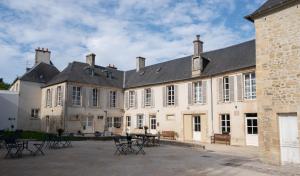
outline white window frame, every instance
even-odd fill
[[[252,100],[256,99],[256,77],[255,72],[250,72],[252,73],[247,73],[243,75],[244,79],[244,98],[248,100]]]
[[[46,91],[46,107],[51,107],[51,100],[52,102],[51,98],[52,94],[51,96],[51,91],[52,90],[48,89]]]
[[[97,107],[99,102],[98,98],[98,94],[99,92],[97,88],[93,88],[95,89],[92,89],[92,106]]]
[[[167,91],[166,94],[167,92],[167,98],[166,96],[167,100],[167,105],[170,106],[174,106],[175,104],[175,87],[174,85],[170,85],[166,87]]]
[[[114,120],[113,124],[114,128],[121,128],[122,126],[122,121],[121,117],[115,117],[113,118]]]
[[[151,102],[152,94],[151,88],[147,88],[147,90],[146,88],[144,92],[145,94],[145,101],[144,105],[147,107],[151,106]]]
[[[62,86],[58,86],[56,92],[57,90],[57,97],[56,98],[57,106],[62,106]]]
[[[82,99],[81,92],[81,87],[77,86],[73,86],[72,89],[72,104],[76,106],[81,106],[81,97]]]
[[[107,127],[109,128],[113,127],[113,121],[112,123],[113,118],[111,117],[107,117],[106,119]]]
[[[115,108],[116,106],[116,96],[117,92],[115,91],[110,91],[110,106],[111,108]]]
[[[230,133],[231,131],[230,118],[230,114],[221,114],[220,117],[220,130],[222,134],[225,133]],[[228,124],[229,121],[229,126]]]
[[[127,127],[131,127],[131,116],[126,116],[126,125]]]
[[[139,129],[143,129],[144,121],[144,116],[142,114],[138,114],[140,115],[137,115],[137,128]]]
[[[230,90],[229,77],[223,77],[223,101],[225,102],[229,102],[230,100]]]
[[[129,91],[129,107],[131,108],[135,107],[135,102],[136,100],[135,99],[136,95],[135,97],[136,92],[134,91]]]
[[[149,117],[150,121],[150,129],[152,130],[156,130],[157,128],[157,120],[155,115],[152,115]],[[156,123],[153,123],[154,122]]]
[[[202,87],[202,81],[197,81],[199,82],[194,82],[193,85],[193,93],[194,97],[193,95],[193,100],[195,104],[202,104],[203,102],[203,95],[202,90],[203,92]]]

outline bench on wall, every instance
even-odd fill
[[[161,132],[160,137],[168,139],[175,140],[175,132],[173,131],[162,131],[162,134]]]
[[[226,133],[222,134],[215,134],[212,136],[211,137],[211,143],[215,143],[214,144],[217,142],[225,142],[226,145],[230,145],[230,143],[231,137],[229,133]]]

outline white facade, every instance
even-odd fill
[[[14,130],[18,128],[17,122],[18,120],[18,110],[19,96],[18,92],[8,91],[2,91],[1,89],[0,94],[0,130]]]

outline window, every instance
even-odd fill
[[[203,103],[202,88],[202,82],[195,82],[194,85],[194,103],[199,103],[197,104]]]
[[[157,126],[156,121],[156,117],[157,116],[153,115],[151,116],[150,117],[150,128],[151,130],[155,130],[156,128],[156,124]]]
[[[201,132],[201,117],[199,116],[194,116],[193,120],[194,118],[194,131],[197,132]]]
[[[81,105],[81,87],[73,87],[72,92],[72,104],[75,105]]]
[[[51,97],[51,90],[49,89],[47,89],[46,94],[46,105],[47,107],[51,107],[51,100],[52,102]]]
[[[39,109],[31,109],[31,117],[34,118],[38,118],[39,114]]]
[[[201,58],[197,57],[193,59],[193,70],[195,71],[200,69],[200,59]]]
[[[229,77],[224,77],[223,80],[223,100],[224,102],[228,102],[229,100],[230,93],[229,95],[230,92],[229,87]]]
[[[114,127],[117,128],[121,128],[121,117],[114,117]]]
[[[172,86],[167,86],[167,105],[175,105],[175,89],[174,85],[170,85]]]
[[[57,106],[61,106],[62,104],[62,87],[60,86],[58,86],[56,91],[57,91],[56,97],[57,96],[56,98]]]
[[[110,107],[116,107],[116,91],[110,91]]]
[[[131,125],[131,116],[126,116],[126,123],[127,127],[130,127]]]
[[[129,91],[129,106],[130,108],[135,107],[135,91]]]
[[[137,115],[137,128],[142,129],[143,127],[143,115]]]
[[[225,133],[230,133],[230,115],[228,114],[222,114],[221,117],[221,130],[222,134]]]
[[[256,77],[254,72],[252,73],[244,74],[244,98],[247,99],[256,99]]]
[[[145,106],[151,106],[151,89],[149,88],[147,89],[145,89]]]
[[[107,117],[106,120],[107,127],[110,128],[113,126],[112,121],[112,117]]]
[[[98,106],[98,89],[94,88],[92,91],[92,105],[94,106]]]

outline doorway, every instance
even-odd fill
[[[201,117],[198,115],[194,116],[193,117],[193,140],[196,141],[201,141]]]

